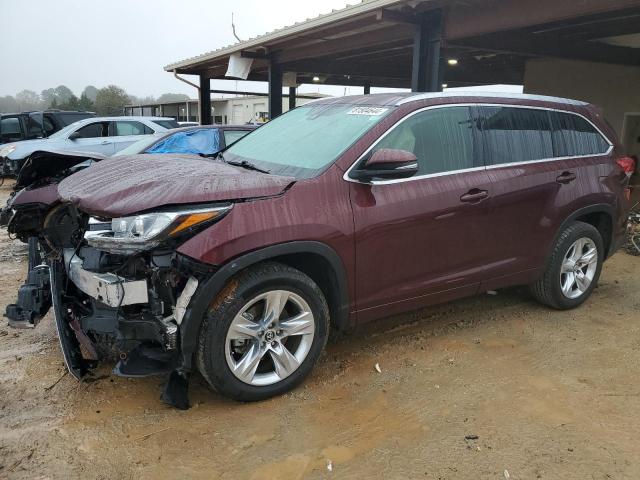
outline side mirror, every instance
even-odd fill
[[[69,135],[68,139],[74,141],[78,139],[82,138],[79,132],[75,131]]]
[[[417,157],[412,153],[408,151],[399,149],[381,149],[374,152],[364,164],[364,165],[350,173],[350,177],[362,181],[370,181],[374,179],[399,179],[411,177],[418,172],[418,166]]]

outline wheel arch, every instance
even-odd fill
[[[350,303],[346,270],[341,259],[334,249],[323,243],[314,241],[294,241],[269,246],[244,254],[229,261],[223,265],[199,285],[180,326],[182,366],[185,370],[190,370],[193,356],[197,347],[197,339],[202,321],[210,304],[224,288],[232,277],[244,269],[265,261],[278,261],[298,269],[306,274],[316,282],[325,295],[329,308],[333,326],[341,331],[349,327],[349,307]]]
[[[554,241],[554,245],[558,237],[572,222],[580,221],[592,225],[598,230],[602,237],[604,243],[605,253],[605,259],[611,255],[611,250],[613,237],[614,207],[608,204],[597,204],[585,207],[577,210],[570,214],[561,224],[557,232]]]

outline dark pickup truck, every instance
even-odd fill
[[[3,114],[0,115],[0,144],[30,139],[41,138],[46,137],[52,134],[68,125],[77,121],[95,116],[95,113],[91,112],[48,110],[43,111]]]

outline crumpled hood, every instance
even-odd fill
[[[91,215],[109,218],[124,216],[168,205],[228,201],[277,195],[293,182],[294,178],[261,173],[230,165],[218,160],[206,159],[195,155],[181,154],[143,154],[108,158],[63,180],[58,187],[60,201],[73,203],[77,208]]]
[[[54,150],[38,150],[30,155],[18,174],[14,190],[18,190],[32,184],[37,181],[57,175],[66,170],[83,163],[89,164],[93,161],[101,161],[108,157],[97,153]]]

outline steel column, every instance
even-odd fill
[[[200,74],[199,104],[199,120],[201,125],[212,125],[211,107],[210,78]]]
[[[370,93],[370,91],[371,85],[368,83],[364,85],[364,95],[369,95]]]
[[[269,119],[271,120],[282,114],[282,70],[281,66],[276,63],[272,57],[270,60],[268,74],[268,91]]]
[[[421,20],[417,25],[414,38],[411,88],[413,92],[433,92],[442,90],[441,73],[441,63],[440,59],[441,53],[441,49],[442,27],[443,19],[441,10],[435,10],[424,13]]]
[[[296,91],[297,91],[296,87],[289,87],[289,95],[288,102],[289,104],[288,109],[291,110],[295,108],[296,106]]]

